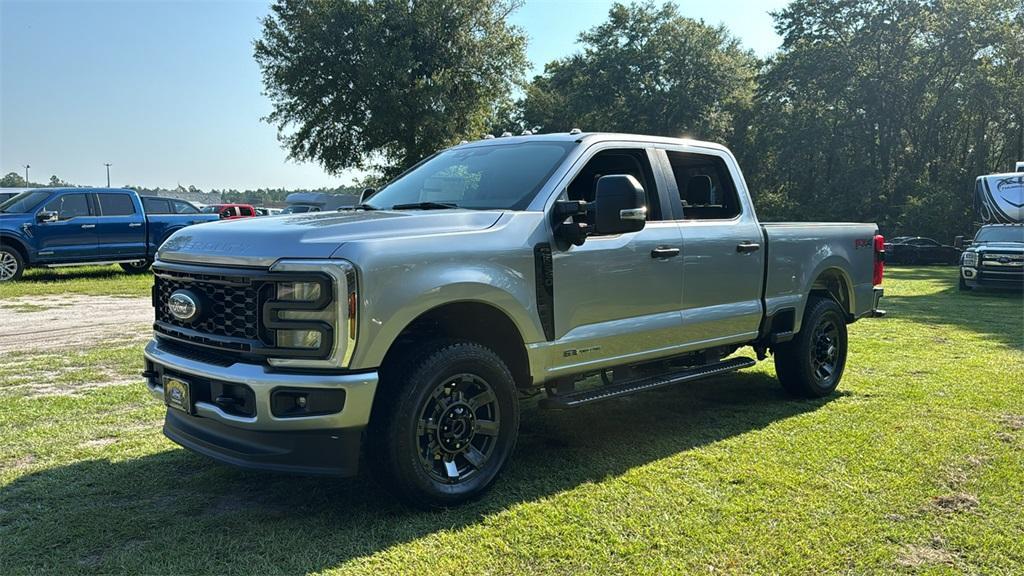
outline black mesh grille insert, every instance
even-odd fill
[[[200,332],[208,335],[251,340],[258,340],[260,332],[259,319],[258,285],[251,282],[236,284],[223,283],[220,278],[207,275],[201,277],[191,278],[182,277],[173,279],[160,276],[155,277],[155,291],[156,321]],[[201,298],[200,317],[190,322],[183,322],[174,317],[168,309],[168,301],[171,294],[180,289],[187,289]]]

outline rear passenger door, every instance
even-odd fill
[[[761,298],[766,252],[761,228],[749,203],[749,197],[734,160],[728,153],[717,149],[694,147],[679,147],[662,149],[660,157],[672,188],[674,217],[678,219],[682,235],[683,284],[682,289],[682,338],[691,349],[747,341],[757,335],[763,313]]]
[[[112,192],[99,192],[95,194],[99,211],[97,222],[97,236],[99,257],[113,259],[146,258],[146,236],[145,217],[138,209],[130,192],[110,191]]]

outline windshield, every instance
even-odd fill
[[[312,207],[307,205],[291,205],[282,210],[281,214],[304,213],[314,211],[319,211],[319,208]]]
[[[975,238],[975,243],[986,242],[1017,242],[1024,243],[1024,226],[1014,226],[1012,227],[987,227],[980,229]]]
[[[426,203],[451,204],[461,208],[523,210],[576,143],[543,141],[502,145],[489,145],[447,150],[429,158],[389,184],[366,203],[373,208],[387,209],[397,205]]]
[[[26,213],[32,211],[48,197],[52,192],[36,190],[23,192],[0,204],[0,213]]]

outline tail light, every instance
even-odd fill
[[[876,286],[881,285],[883,280],[885,256],[884,242],[884,238],[881,234],[874,235],[874,257],[873,280],[873,284]]]

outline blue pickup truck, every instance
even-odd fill
[[[49,188],[27,190],[0,204],[0,282],[17,280],[27,267],[111,263],[119,263],[124,270],[131,273],[145,272],[148,268],[159,245],[174,232],[188,225],[218,220],[220,216],[195,213],[173,214],[147,214],[137,193],[129,189],[91,188]]]

